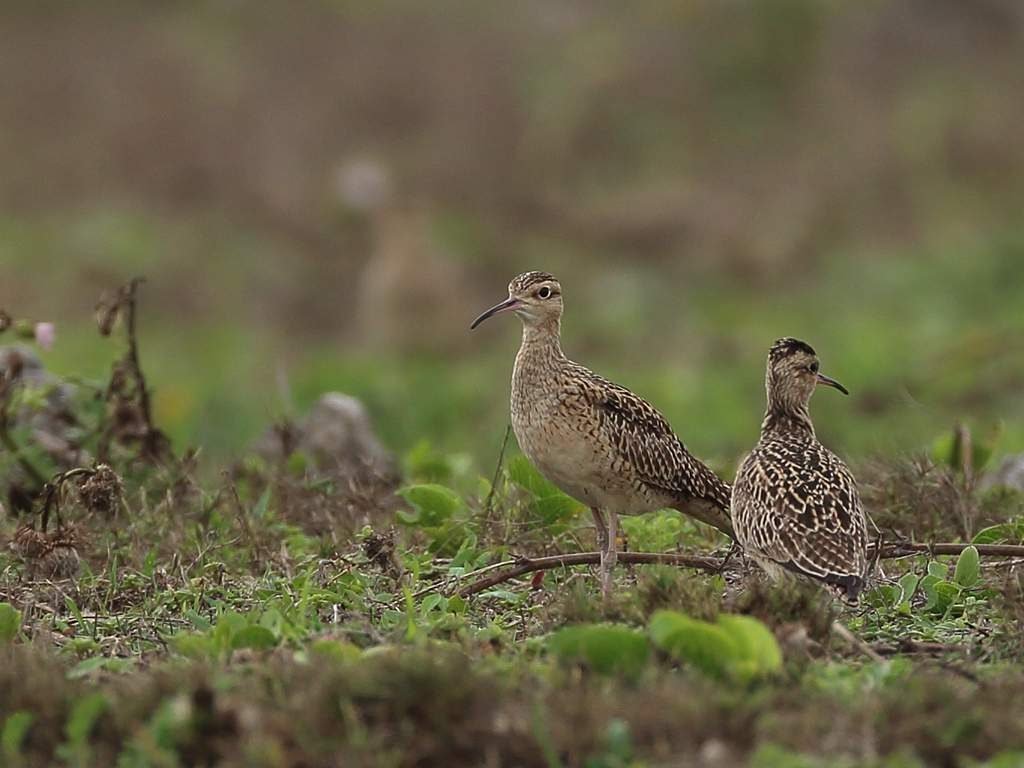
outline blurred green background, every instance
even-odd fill
[[[503,435],[518,323],[508,317],[468,332],[476,313],[505,296],[507,280],[524,269],[546,269],[560,276],[566,294],[565,349],[573,357],[652,399],[697,454],[728,467],[755,440],[763,405],[763,359],[773,338],[803,337],[818,349],[825,371],[850,387],[852,398],[821,392],[813,409],[823,439],[853,458],[922,448],[962,418],[981,434],[1001,427],[998,451],[1024,450],[1024,98],[1024,6],[1016,0],[839,0],[593,2],[545,0],[506,4],[450,0],[141,3],[7,2],[0,10],[0,305],[15,316],[57,321],[59,339],[44,361],[57,372],[101,379],[119,350],[96,333],[91,312],[100,292],[142,274],[142,358],[155,391],[156,418],[180,446],[201,445],[212,458],[236,454],[279,417],[299,414],[324,390],[342,390],[365,399],[387,444],[403,452],[425,438],[440,450],[470,454],[481,469],[491,466]]]

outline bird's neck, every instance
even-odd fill
[[[770,397],[761,428],[762,437],[781,434],[800,434],[815,437],[815,432],[807,403],[796,405],[789,403],[773,401]]]
[[[560,324],[558,318],[539,325],[524,323],[522,341],[516,360],[515,373],[517,378],[523,374],[545,370],[554,370],[566,360],[560,344]]]
[[[564,358],[560,343],[560,320],[556,318],[540,324],[530,324],[524,323],[520,353],[539,357]]]

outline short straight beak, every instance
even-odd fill
[[[472,322],[470,329],[473,330],[484,321],[497,314],[517,308],[520,304],[519,300],[509,296],[508,299],[492,307],[481,314]]]
[[[817,383],[835,388],[845,395],[849,395],[849,391],[841,384],[837,381],[829,377],[819,373],[817,376]]]

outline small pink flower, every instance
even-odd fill
[[[47,350],[51,349],[55,342],[56,337],[55,324],[51,322],[40,322],[35,325],[34,334],[36,343],[43,349]]]

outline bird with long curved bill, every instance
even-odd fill
[[[612,590],[612,571],[617,560],[616,541],[619,514],[634,515],[669,507],[677,509],[732,535],[728,514],[730,487],[686,449],[666,420],[652,405],[627,389],[597,375],[565,357],[560,344],[560,325],[563,309],[562,289],[558,280],[546,272],[526,272],[511,281],[507,298],[484,312],[472,322],[472,329],[495,315],[512,312],[523,322],[522,342],[513,369],[511,392],[511,423],[521,450],[545,477],[570,496],[591,507],[601,549],[601,584],[606,598]]]

